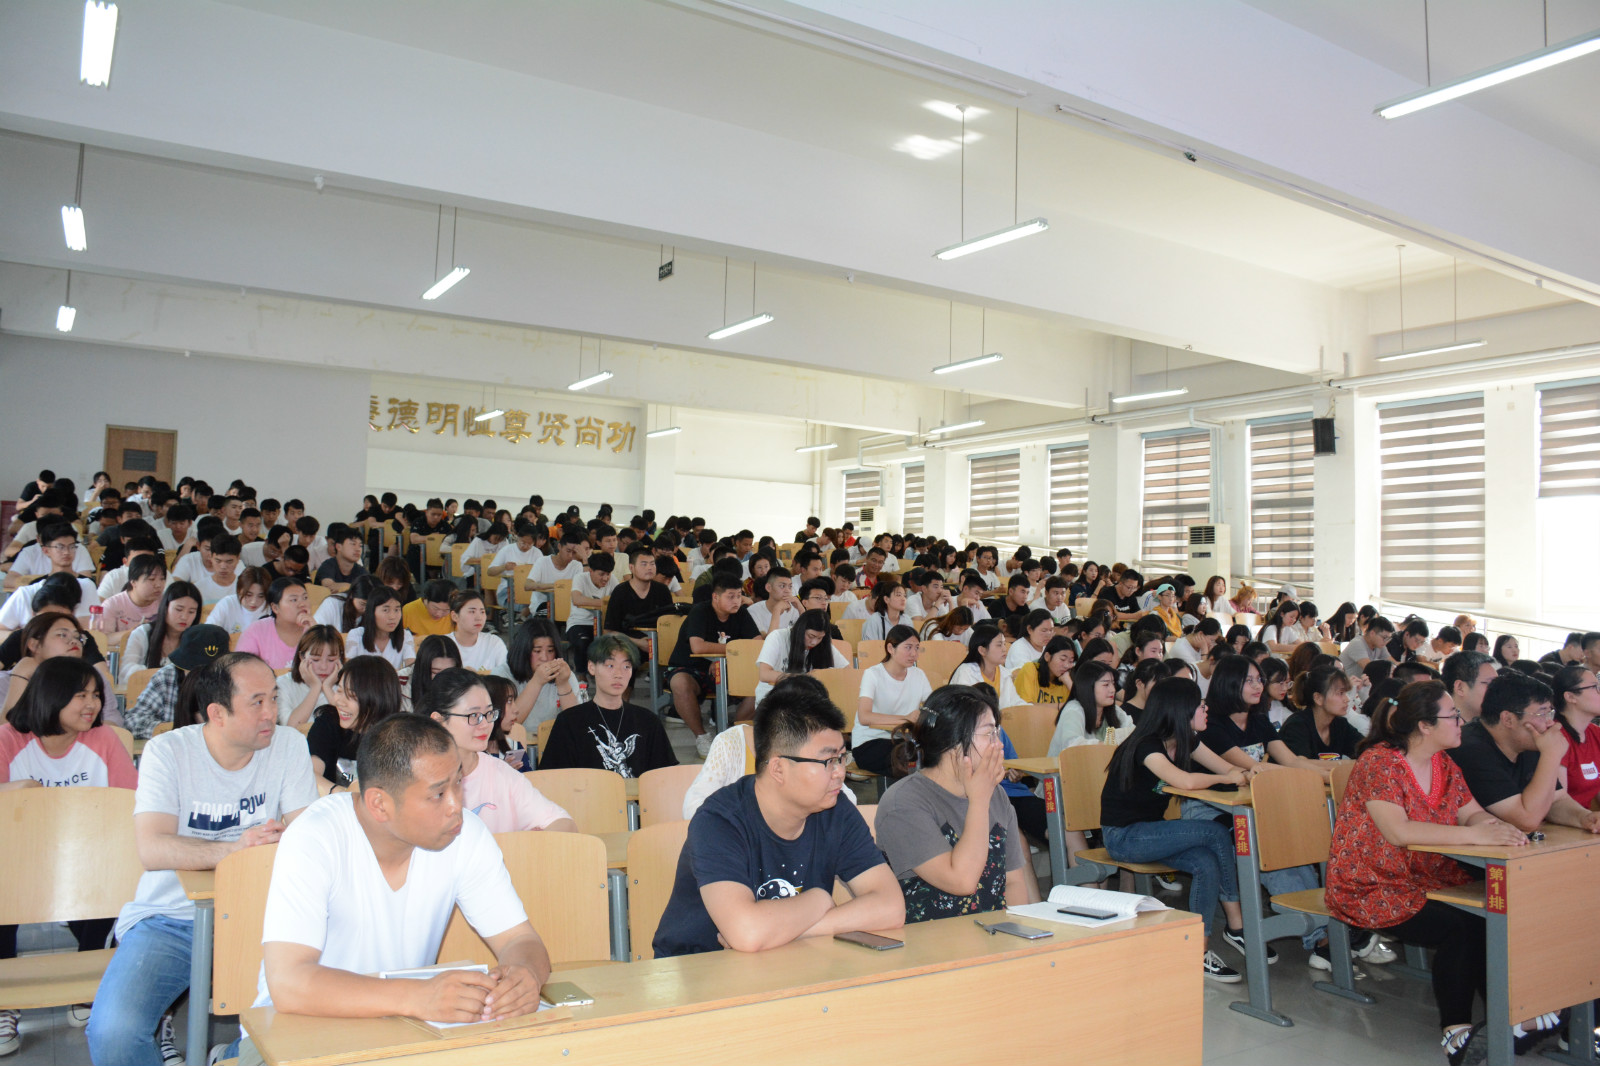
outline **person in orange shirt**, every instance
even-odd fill
[[[448,636],[452,630],[449,609],[450,596],[454,589],[450,582],[440,579],[434,579],[425,583],[418,598],[406,604],[402,610],[402,626],[411,633],[418,643],[427,636],[433,635]]]

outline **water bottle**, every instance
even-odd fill
[[[576,684],[580,704],[589,702],[589,692],[588,683],[583,680],[578,680]]]
[[[104,606],[97,604],[89,607],[89,613],[90,617],[89,628],[94,631],[104,631],[105,627],[104,618]]]

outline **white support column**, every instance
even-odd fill
[[[1139,531],[1142,478],[1142,443],[1138,432],[1111,425],[1095,425],[1089,431],[1090,460],[1088,539],[1088,556],[1107,564],[1118,560],[1130,562],[1138,556],[1140,539]]]
[[[652,508],[662,517],[679,513],[678,501],[676,497],[677,445],[680,434],[657,438],[643,437],[644,453],[641,488],[642,506]],[[669,411],[665,405],[646,405],[646,426],[668,426]]]
[[[1488,613],[1517,618],[1539,618],[1540,603],[1539,570],[1532,564],[1533,548],[1538,542],[1537,514],[1538,494],[1538,411],[1536,390],[1532,382],[1489,387],[1484,394],[1486,523],[1485,604]]]
[[[899,532],[903,530],[904,507],[904,475],[903,466],[897,462],[889,462],[880,468],[881,504],[877,527],[880,532]]]
[[[930,527],[939,530],[946,539],[960,547],[964,545],[970,514],[970,499],[967,458],[961,455],[953,455],[943,449],[928,449],[929,458],[925,478],[929,498],[927,513]]]
[[[1051,548],[1049,537],[1049,499],[1048,448],[1046,444],[1026,444],[1019,448],[1020,485],[1019,502],[1019,540],[1025,543]]]
[[[1379,590],[1380,491],[1381,485],[1377,447],[1377,415],[1375,402],[1351,396],[1340,396],[1334,409],[1336,454],[1314,458],[1314,545],[1313,584],[1324,616],[1331,615],[1338,603],[1348,600],[1359,604],[1376,600]]]
[[[1227,575],[1231,586],[1237,585],[1236,575],[1251,572],[1249,513],[1248,428],[1246,420],[1224,421],[1223,428],[1212,435],[1216,451],[1213,460],[1213,468],[1216,472],[1213,484],[1212,514],[1214,521],[1231,526],[1231,551],[1233,574]]]

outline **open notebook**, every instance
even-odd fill
[[[1046,902],[1007,907],[1007,913],[1023,918],[1050,921],[1089,927],[1107,926],[1133,918],[1137,913],[1169,909],[1165,904],[1149,896],[1138,894],[1062,885],[1053,887]],[[1113,912],[1114,918],[1098,919],[1059,913],[1058,908],[1065,906]]]

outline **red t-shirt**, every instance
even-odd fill
[[[1573,801],[1588,809],[1596,795],[1600,795],[1600,726],[1591,721],[1582,735],[1581,743],[1575,745],[1570,742],[1562,763],[1567,773],[1566,791]]]
[[[1338,811],[1327,870],[1325,898],[1332,915],[1345,923],[1367,929],[1385,929],[1411,918],[1423,908],[1429,890],[1468,883],[1473,878],[1453,860],[1442,854],[1411,851],[1391,844],[1381,834],[1365,806],[1370,799],[1398,804],[1412,821],[1455,826],[1459,809],[1473,800],[1460,769],[1440,752],[1432,756],[1432,792],[1424,794],[1402,751],[1379,744],[1362,755],[1353,770]]]

